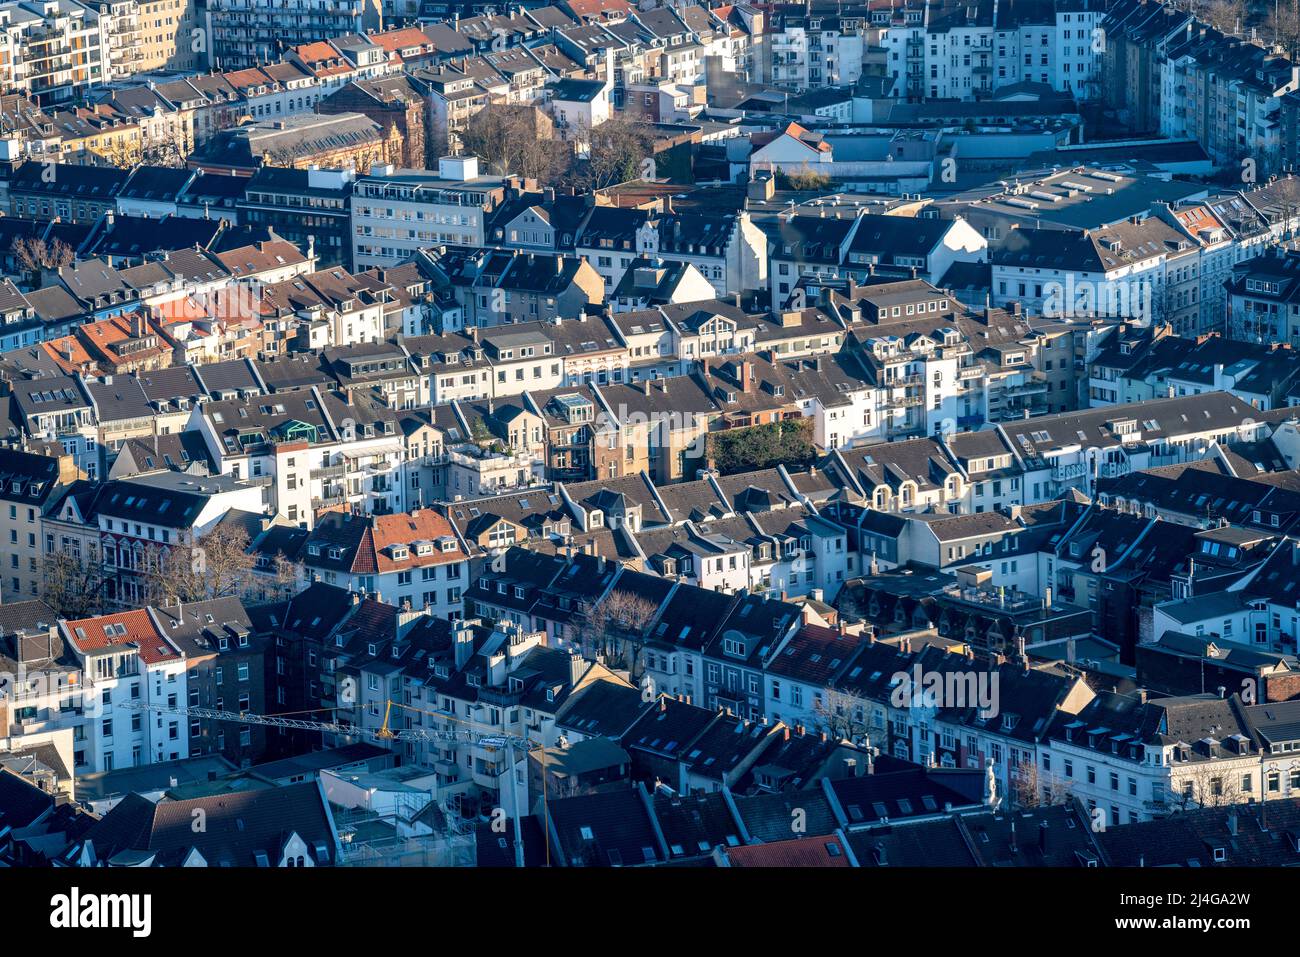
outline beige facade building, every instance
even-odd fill
[[[200,69],[204,64],[205,35],[198,32],[199,23],[194,0],[143,0],[139,3],[138,32],[140,47],[139,72],[161,69],[183,70]]]

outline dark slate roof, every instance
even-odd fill
[[[40,507],[49,497],[56,485],[59,475],[59,461],[52,457],[24,452],[0,447],[0,499],[12,503]]]
[[[1158,866],[1208,867],[1213,866],[1294,866],[1300,863],[1300,855],[1293,836],[1300,832],[1300,798],[1269,799],[1263,809],[1257,805],[1235,805],[1184,810],[1162,819],[1107,828],[1096,835],[1106,864],[1117,867]],[[1221,852],[1222,860],[1216,860],[1216,850]]]
[[[498,833],[491,822],[481,822],[474,827],[476,851],[475,866],[482,868],[516,867],[515,837],[513,827],[509,828],[503,833]],[[540,820],[535,814],[520,818],[520,827],[523,844],[525,867],[545,867],[547,862],[546,840]]]
[[[93,843],[96,856],[103,861],[123,852],[153,852],[158,866],[179,865],[193,848],[212,866],[263,867],[259,854],[272,866],[277,866],[290,835],[296,833],[306,844],[317,867],[337,864],[337,840],[320,787],[313,782],[274,788],[241,791],[188,800],[151,802],[132,793],[86,833],[86,840]],[[207,829],[197,832],[193,829],[193,810],[204,810]]]
[[[644,793],[638,787],[549,801],[550,822],[563,864],[567,866],[639,866],[666,862],[666,854],[652,823]]]
[[[734,797],[733,802],[744,826],[748,840],[753,843],[782,841],[796,836],[792,826],[796,818],[795,810],[802,810],[807,834],[829,834],[839,826],[829,803],[820,789],[807,790],[790,790],[777,793],[765,793]]]
[[[642,692],[637,688],[613,681],[596,681],[589,684],[572,697],[557,716],[557,725],[590,736],[597,735],[619,739],[649,706],[642,698]]]
[[[67,164],[59,164],[58,176],[46,179],[44,163],[32,161],[24,164],[16,169],[10,178],[10,191],[76,196],[81,199],[104,202],[111,201],[119,192],[130,176],[130,171],[116,167]]]
[[[16,829],[29,826],[54,806],[54,798],[19,775],[15,774],[6,768],[0,767],[0,832],[9,827]]]
[[[669,850],[670,859],[676,860],[708,854],[717,846],[735,847],[743,843],[741,830],[731,810],[725,795],[720,791],[695,795],[670,795],[658,792],[654,798],[654,812]]]
[[[829,782],[834,806],[842,825],[849,828],[881,821],[943,813],[946,807],[978,806],[983,799],[984,775],[979,770],[922,768],[918,767],[912,769],[842,778]]]
[[[119,196],[123,198],[151,201],[174,201],[195,174],[192,169],[141,165],[134,169],[120,191]]]
[[[229,476],[194,476],[181,472],[161,471],[108,482],[96,504],[96,513],[116,518],[143,521],[176,529],[190,529],[211,495],[239,487],[241,483]]]

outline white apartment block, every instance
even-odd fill
[[[73,0],[23,0],[0,4],[0,85],[7,91],[21,92],[35,98],[42,106],[62,103],[81,97],[90,89],[110,80],[109,14],[101,15],[100,10],[110,10],[107,6],[84,5]],[[124,27],[115,26],[113,36],[119,43]],[[130,25],[128,16],[119,24]]]
[[[188,700],[186,663],[183,654],[155,626],[147,610],[142,609],[94,618],[60,623],[64,641],[68,643],[83,669],[84,740],[76,742],[76,773],[99,772],[189,757],[189,728],[183,717],[134,708],[130,705],[155,705],[168,708],[185,707]]]
[[[481,247],[486,243],[485,218],[502,198],[500,177],[480,176],[476,156],[440,158],[437,174],[422,170],[399,170],[387,165],[357,179],[352,204],[353,260],[356,270],[394,265],[415,255],[418,250],[441,244]]]

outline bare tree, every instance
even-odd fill
[[[11,251],[19,264],[26,272],[31,273],[32,283],[41,284],[45,271],[54,271],[61,267],[75,263],[75,253],[69,245],[58,238],[51,243],[42,238],[33,236],[31,237],[16,237],[11,244]]]
[[[151,140],[143,145],[141,153],[141,162],[146,165],[172,167],[184,167],[186,159],[185,154],[180,143],[173,139]]]
[[[291,149],[284,147],[278,147],[271,150],[265,151],[263,155],[263,164],[279,168],[293,168],[297,158]]]
[[[267,565],[259,566],[254,585],[255,594],[249,596],[261,601],[276,601],[291,597],[301,588],[298,567],[282,554],[276,554]]]
[[[1244,0],[1209,0],[1199,8],[1198,16],[1212,27],[1226,34],[1238,34],[1242,30],[1247,14],[1247,9]]]
[[[848,741],[855,744],[863,744],[869,740],[880,741],[885,740],[887,729],[882,721],[877,721],[872,709],[866,706],[863,699],[842,690],[827,686],[821,691],[814,704],[816,730],[824,732],[833,739]]]
[[[68,551],[58,551],[44,559],[42,565],[42,599],[64,619],[75,620],[90,617],[103,612],[103,577],[100,563],[93,558],[84,559]]]
[[[188,602],[230,596],[242,597],[258,587],[253,574],[254,559],[249,550],[250,539],[247,532],[235,525],[219,524],[193,544],[179,543],[170,547],[156,546],[145,558],[145,589],[151,600],[169,604],[177,600]]]
[[[1220,807],[1241,803],[1244,799],[1239,786],[1240,774],[1229,766],[1207,767],[1190,767],[1171,783],[1173,792],[1171,802],[1174,806],[1184,810],[1193,808]]]
[[[501,103],[487,105],[471,118],[460,135],[460,142],[465,152],[479,156],[496,175],[515,175],[546,181],[553,179],[559,167],[564,145],[554,140],[554,127],[549,118],[533,106]]]
[[[606,598],[590,610],[585,617],[584,642],[592,653],[603,655],[612,668],[624,667],[636,678],[641,667],[641,654],[647,639],[647,630],[657,611],[655,603],[631,592],[619,590],[610,593]]]
[[[1276,0],[1276,4],[1266,18],[1264,29],[1265,34],[1271,34],[1275,44],[1283,49],[1288,57],[1294,61],[1300,50],[1300,0]]]
[[[586,161],[577,165],[573,175],[573,185],[586,190],[598,190],[639,178],[648,172],[658,179],[659,171],[654,169],[653,144],[653,132],[650,126],[619,114],[592,128],[586,134],[589,151]]]
[[[102,150],[92,152],[104,159],[111,165],[120,168],[129,169],[141,162],[141,145],[137,142],[131,142],[125,137],[117,137],[106,144]]]
[[[1282,230],[1280,237],[1285,243],[1294,239],[1300,226],[1300,178],[1291,173],[1285,173],[1273,184],[1273,193],[1280,208]]]
[[[1055,775],[1042,769],[1031,760],[1015,765],[1010,778],[1010,795],[1015,806],[1019,808],[1032,808],[1063,804],[1069,799],[1071,792],[1066,783]]]

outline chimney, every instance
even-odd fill
[[[754,367],[752,362],[747,360],[740,363],[739,373],[740,385],[742,392],[748,393],[754,390]]]
[[[569,663],[569,683],[571,687],[575,687],[586,670],[586,661],[580,653],[571,653]]]
[[[463,625],[454,629],[453,635],[454,655],[455,667],[459,670],[469,661],[473,650],[473,632],[469,627]]]

